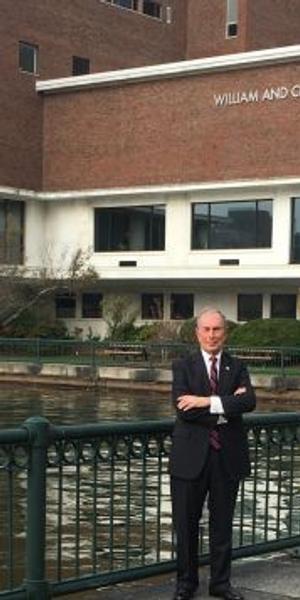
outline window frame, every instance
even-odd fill
[[[38,75],[38,59],[39,49],[38,45],[27,42],[23,41],[25,40],[21,40],[20,39],[18,49],[19,47],[19,69],[21,73],[27,73],[33,75]],[[24,66],[24,61],[22,61],[22,47],[25,51],[26,48],[33,51],[33,58],[32,62],[33,66],[33,70],[30,70]]]
[[[76,319],[77,305],[77,299],[76,294],[66,293],[57,293],[55,296],[55,315],[56,319]],[[64,307],[58,307],[58,304],[59,300],[70,300],[70,305],[72,301],[72,305]],[[67,314],[58,314],[61,309],[63,312],[68,310],[69,308],[72,312],[73,313],[71,315]]]
[[[190,319],[194,317],[195,303],[195,298],[194,293],[190,292],[172,292],[170,295],[170,320],[174,320],[176,321],[181,320],[185,320]],[[183,299],[184,296],[189,298],[192,302],[191,310],[189,314],[183,315],[174,315],[174,311],[175,297]]]
[[[100,292],[96,292],[86,291],[81,293],[81,319],[103,319],[103,294]],[[91,297],[94,296],[98,296],[98,303],[93,306],[92,302],[89,304],[87,301],[87,297]],[[94,313],[93,311],[94,307],[96,309]]]
[[[0,229],[0,245],[3,244],[3,247],[0,251],[0,265],[24,265],[24,245],[25,223],[25,202],[18,200],[9,200],[4,198],[0,198],[0,212],[3,208],[3,227],[2,232]],[[19,228],[16,232],[10,231],[9,225],[10,209],[14,206],[19,209]],[[18,246],[17,253],[19,258],[15,261],[11,257],[14,253],[14,249]],[[14,235],[19,239],[11,241]],[[3,251],[3,260],[1,255]],[[19,244],[15,244],[17,240]]]
[[[73,55],[72,58],[72,76],[76,77],[79,76],[86,75],[90,74],[90,59],[85,57],[82,57],[77,55]],[[88,70],[84,69],[83,70],[79,69],[78,70],[78,72],[75,72],[77,68],[75,70],[76,60],[77,62],[77,66],[81,64],[82,65],[84,64],[88,66]]]
[[[131,205],[107,207],[94,207],[94,253],[126,253],[149,252],[164,252],[166,243],[166,204],[146,204],[142,205]],[[143,247],[132,247],[132,230],[131,221],[137,215],[139,208],[149,213],[149,220],[141,224]],[[101,212],[107,215],[107,221],[105,229],[107,239],[106,243],[107,247],[104,249],[105,240],[101,239],[101,226],[100,222],[101,216]],[[117,227],[119,230],[120,238],[117,246],[115,241]],[[157,215],[161,217],[162,221],[156,225],[155,221],[156,213],[157,210]],[[160,216],[157,209],[161,209],[161,214]],[[124,224],[121,223],[124,218]]]
[[[252,320],[259,319],[263,318],[263,294],[259,293],[239,293],[237,296],[237,322],[247,322]],[[242,300],[247,299],[253,301],[253,299],[257,299],[260,305],[256,314],[254,315],[249,314],[247,315],[244,313],[248,310],[241,306]]]
[[[191,202],[191,251],[232,251],[266,249],[271,249],[273,240],[273,198],[265,198],[263,199],[231,200],[218,201],[212,202]],[[238,204],[255,204],[255,245],[232,245],[230,246],[212,245],[213,225],[213,221],[214,215],[212,209],[218,206]],[[270,237],[268,245],[263,245],[259,244],[260,235],[259,204],[269,202],[271,209],[269,212],[271,218]],[[195,226],[195,218],[196,212],[195,210],[197,206],[206,207],[207,211],[206,217],[207,219],[207,234],[205,239],[206,247],[196,247],[196,240],[197,230]]]
[[[147,320],[156,321],[160,321],[164,319],[164,294],[160,292],[146,292],[141,294],[141,320],[149,321]],[[145,314],[145,308],[151,309],[151,301],[147,307],[145,303],[146,299],[150,300],[152,296],[152,305],[156,305],[153,310],[157,309],[157,315],[153,314]],[[158,299],[158,303],[156,304],[157,299]]]
[[[270,309],[270,317],[273,318],[281,318],[279,319],[289,318],[296,319],[297,317],[297,294],[295,293],[273,293],[275,294],[271,294]],[[293,301],[294,304],[293,309],[293,315],[281,315],[275,314],[274,316],[274,304],[276,300],[281,297],[284,298],[288,298]]]

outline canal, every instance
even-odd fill
[[[40,415],[45,417],[54,424],[79,424],[100,422],[107,420],[127,421],[132,420],[149,420],[174,417],[174,413],[169,394],[150,390],[136,391],[129,388],[125,389],[107,388],[103,387],[96,389],[61,388],[53,386],[38,386],[2,383],[0,390],[0,429],[21,425],[30,416]],[[300,411],[300,392],[299,400],[291,399],[283,394],[275,398],[269,393],[268,397],[258,398],[258,404],[257,408],[259,412],[289,411]]]

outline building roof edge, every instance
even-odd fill
[[[229,54],[190,60],[117,70],[90,74],[86,75],[66,77],[41,81],[36,82],[36,92],[47,94],[71,91],[79,91],[83,89],[121,85],[146,81],[181,77],[230,70],[243,69],[298,61],[300,57],[300,44],[233,54]]]

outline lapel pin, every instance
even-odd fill
[[[225,368],[226,371],[229,371],[230,369],[229,365],[228,367],[227,365]]]

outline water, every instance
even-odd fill
[[[50,469],[48,475],[47,539],[51,549],[47,555],[47,563],[50,575],[55,573],[56,556],[58,552],[58,528],[61,527],[63,556],[62,571],[63,576],[70,576],[74,558],[74,546],[77,534],[76,513],[79,518],[80,542],[78,553],[83,572],[89,575],[93,553],[93,526],[96,525],[97,539],[95,557],[102,570],[109,569],[112,564],[116,568],[122,568],[126,562],[126,533],[130,538],[129,566],[139,565],[140,557],[144,555],[146,562],[155,560],[155,552],[159,541],[162,559],[170,559],[172,521],[169,494],[169,479],[167,471],[167,456],[163,459],[161,475],[157,471],[157,460],[148,456],[146,464],[142,459],[132,461],[130,469],[125,461],[116,462],[113,472],[109,463],[102,465],[93,473],[89,464],[80,467],[80,482],[78,486],[76,466],[65,466],[61,481],[55,469]],[[85,389],[25,386],[2,384],[0,392],[0,429],[19,426],[29,417],[35,415],[42,415],[55,425],[97,423],[110,420],[126,421],[170,418],[174,416],[170,395],[147,390],[136,392],[129,389],[102,388],[97,390]],[[242,514],[244,525],[244,543],[264,540],[267,521],[269,539],[276,539],[279,523],[283,535],[299,532],[300,502],[300,458],[298,453],[291,462],[290,448],[289,444],[281,448],[276,445],[269,456],[264,446],[259,448],[257,459],[257,480],[255,489],[252,480],[248,481],[243,492],[243,503],[239,497],[235,520],[237,539],[239,535],[239,521]],[[7,507],[8,493],[0,496],[0,579],[4,589],[8,582],[5,567],[7,560],[7,523],[13,518],[16,537],[13,560],[16,581],[22,581],[24,566],[25,523],[26,507],[26,481],[24,472],[15,472],[13,480],[14,503],[10,514]],[[294,411],[300,410],[300,403],[273,402],[272,398],[258,403],[259,411],[289,410]],[[12,490],[10,477],[2,470],[1,490]],[[58,523],[58,504],[61,493],[61,524]],[[291,501],[294,506],[292,523],[289,518]],[[207,545],[207,535],[203,535],[204,549]],[[144,506],[144,490],[148,501]],[[94,524],[95,506],[97,518]],[[291,483],[292,471],[295,476]],[[162,494],[158,503],[158,493]]]
[[[58,425],[69,424],[99,423],[105,420],[114,420],[123,421],[157,419],[174,417],[174,411],[169,394],[146,390],[138,391],[110,388],[92,389],[60,388],[54,387],[7,384],[2,383],[0,391],[0,429],[18,426],[31,416],[41,415],[47,418],[54,424]],[[300,400],[292,402],[284,400],[276,401],[271,399],[258,401],[258,410],[263,412],[286,411],[300,411]]]
[[[39,415],[47,418],[55,425],[68,424],[100,423],[105,420],[112,420],[125,421],[170,418],[174,414],[169,394],[160,394],[146,390],[141,392],[135,392],[131,390],[120,390],[103,388],[95,390],[91,389],[76,389],[72,388],[62,389],[54,387],[39,387],[2,384],[0,391],[0,428],[20,426],[28,417]]]

